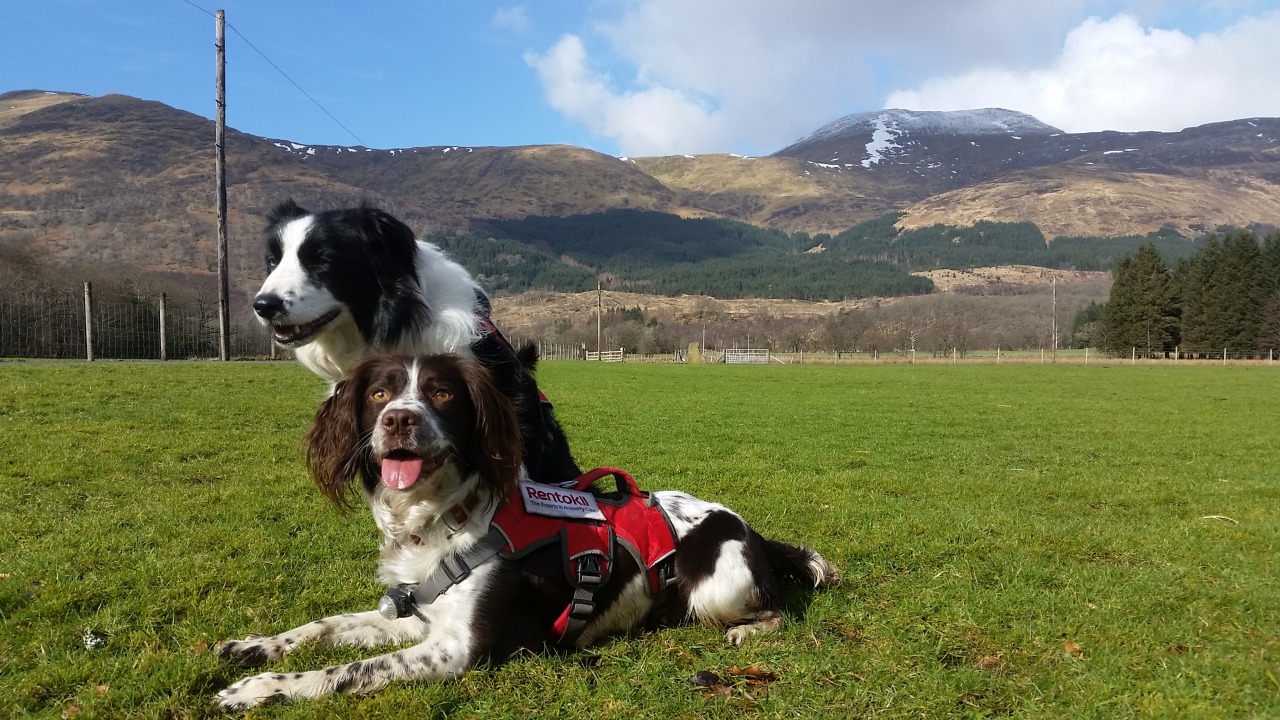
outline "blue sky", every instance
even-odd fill
[[[1280,116],[1280,0],[1037,0],[874,0],[545,0],[541,3],[290,0],[9,0],[0,5],[0,91],[27,89],[131,95],[213,117],[213,9],[227,10],[228,124],[247,133],[305,143],[393,147],[567,143],[618,155],[726,152],[767,154],[843,115],[887,107],[945,110],[995,106],[1028,112],[1067,131],[1173,129],[1215,121],[1256,116]],[[322,106],[321,110],[272,66],[276,65]]]

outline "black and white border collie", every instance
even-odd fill
[[[466,552],[484,538],[500,502],[509,497],[521,475],[519,430],[512,410],[480,364],[455,356],[377,356],[362,362],[319,409],[306,437],[309,464],[320,491],[341,505],[359,490],[382,534],[379,580],[390,586],[420,583],[437,572],[444,558]],[[251,667],[278,660],[307,641],[356,646],[409,645],[379,656],[309,672],[270,672],[247,677],[219,692],[215,703],[238,712],[277,699],[313,698],[332,693],[371,693],[394,681],[454,679],[482,662],[500,663],[521,651],[546,649],[554,621],[574,596],[559,545],[543,545],[516,558],[494,554],[415,614],[391,620],[377,611],[331,616],[273,636],[254,635],[218,645],[218,656]],[[674,582],[660,611],[655,610],[643,567],[621,552],[595,598],[595,609],[574,647],[581,648],[611,634],[648,626],[698,621],[727,627],[727,639],[738,645],[754,633],[773,630],[781,624],[780,576],[817,588],[838,582],[838,572],[813,550],[765,540],[728,508],[676,491],[651,493],[668,517],[675,539]],[[460,523],[452,510],[462,506],[472,509]]]
[[[444,353],[476,358],[490,369],[500,390],[515,405],[525,444],[527,470],[534,481],[556,483],[572,480],[580,474],[548,403],[542,400],[532,373],[537,360],[535,346],[516,351],[489,320],[489,298],[465,269],[434,245],[417,239],[410,228],[390,214],[369,206],[312,213],[288,199],[269,213],[265,234],[268,275],[254,299],[253,308],[260,320],[271,328],[276,343],[292,348],[301,365],[334,384],[368,355],[378,353],[432,354]]]

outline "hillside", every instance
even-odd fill
[[[58,265],[117,268],[131,272],[192,274],[216,271],[212,122],[158,103],[120,96],[64,98],[57,104],[29,93],[0,95],[0,106],[9,111],[0,130],[0,243],[25,248]],[[292,194],[352,202],[362,196],[362,191],[292,159],[267,141],[228,129],[227,135],[230,243],[230,263],[234,277],[248,276],[261,263],[256,234],[259,212],[279,197]]]
[[[122,96],[93,97],[25,91],[0,96],[0,245],[24,248],[57,265],[114,268],[127,272],[203,274],[216,270],[212,121],[161,104]],[[423,148],[385,151],[342,147],[312,147],[256,137],[228,129],[229,262],[236,292],[250,293],[262,279],[258,233],[264,211],[284,197],[293,197],[306,207],[334,207],[370,200],[394,212],[420,232],[466,230],[473,220],[581,213],[623,206],[683,214],[698,214],[671,191],[629,163],[588,150],[563,146],[508,148]]]
[[[873,179],[816,166],[800,159],[787,157],[748,157],[737,155],[715,154],[698,156],[673,156],[630,159],[637,167],[687,198],[688,202],[718,215],[789,232],[836,233],[864,220],[904,207],[920,197],[915,193],[876,184]]]
[[[940,193],[907,207],[898,227],[905,230],[940,224],[966,226],[980,221],[1013,222],[1030,218],[1049,239],[1071,235],[1112,236],[1119,227],[1131,234],[1147,234],[1167,227],[1189,236],[1224,225],[1240,225],[1242,217],[1275,224],[1280,217],[1280,188],[1255,170],[1267,171],[1271,168],[1216,167],[1184,170],[1181,174],[1118,171],[1113,168],[1099,168],[1086,161],[1049,169],[1026,170],[995,180]]]
[[[1141,236],[1170,227],[1188,238],[1221,225],[1275,223],[1280,216],[1280,119],[1248,119],[1168,133],[1064,133],[1018,112],[992,109],[959,113],[874,112],[842,118],[768,157],[721,155],[619,159],[574,146],[428,147],[389,150],[300,144],[227,131],[232,289],[243,299],[262,279],[258,234],[264,210],[287,196],[308,207],[326,208],[370,200],[401,217],[419,232],[490,258],[491,277],[515,289],[556,276],[569,290],[599,278],[622,287],[677,293],[732,284],[741,295],[783,293],[840,299],[883,287],[861,274],[873,262],[911,255],[911,270],[979,265],[995,256],[968,254],[977,240],[944,250],[936,226],[978,227],[985,222],[1032,225],[1039,230],[1023,237],[1005,262],[1062,262],[1065,256],[1043,252],[1043,242],[1070,236]],[[122,96],[95,97],[29,90],[0,94],[0,250],[20,252],[51,265],[123,276],[163,276],[206,286],[215,265],[211,120],[154,102]],[[675,219],[714,221],[707,242],[729,242],[715,253],[701,247],[667,270],[661,248],[674,234],[687,249],[703,242]],[[804,233],[837,236],[892,213],[897,223],[869,242],[810,240]],[[542,269],[516,283],[502,265],[514,257]],[[475,243],[490,234],[523,244],[498,254]],[[600,234],[597,218],[616,212],[635,213],[610,219],[619,232]],[[1110,254],[1093,251],[1091,268]],[[767,273],[789,275],[784,283]]]
[[[474,221],[492,219],[518,219],[530,216],[559,216],[597,212],[618,208],[648,210],[691,216],[705,214],[656,179],[636,169],[632,164],[591,150],[561,145],[510,147],[430,147],[387,151],[337,147],[289,146],[285,148],[314,170],[321,170],[367,192],[396,200],[445,230],[466,228]]]

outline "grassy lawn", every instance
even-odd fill
[[[690,627],[610,641],[588,657],[531,656],[445,684],[398,684],[378,694],[264,707],[251,717],[353,718],[636,717],[1276,717],[1280,710],[1280,373],[1269,367],[987,366],[704,367],[547,362],[540,376],[583,466],[613,464],[629,469],[646,488],[681,488],[732,505],[768,537],[812,545],[844,571],[844,585],[820,594],[791,593],[785,628],[734,649],[712,628]],[[294,364],[0,365],[0,717],[215,717],[209,699],[244,672],[220,662],[207,649],[219,639],[282,630],[328,614],[372,607],[381,591],[372,580],[378,536],[365,511],[342,516],[315,494],[302,466],[297,442],[325,387]],[[727,676],[734,665],[762,667],[778,675],[764,686],[737,682],[716,694],[688,683],[699,670]],[[311,647],[272,667],[288,672],[368,656],[370,651]],[[105,643],[86,650],[86,630]]]

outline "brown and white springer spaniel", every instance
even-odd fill
[[[383,534],[378,579],[389,586],[420,583],[437,571],[443,557],[465,551],[485,538],[499,502],[509,497],[522,475],[520,433],[514,413],[481,364],[455,356],[374,356],[362,362],[319,409],[306,437],[308,462],[320,491],[340,506],[350,503],[358,488]],[[520,650],[541,651],[548,646],[552,625],[573,597],[558,546],[548,545],[515,559],[494,556],[413,615],[389,620],[377,611],[331,616],[273,636],[253,635],[219,644],[220,657],[251,667],[280,659],[305,641],[364,646],[409,645],[376,657],[308,672],[260,674],[244,678],[218,693],[216,703],[229,710],[243,710],[280,698],[312,698],[335,692],[369,693],[394,681],[456,678],[481,662],[502,662]],[[650,494],[666,513],[675,537],[674,581],[669,600],[656,612],[644,571],[627,553],[619,553],[608,579],[595,595],[595,612],[574,645],[579,649],[611,633],[695,620],[727,627],[727,640],[738,645],[752,633],[773,630],[781,624],[779,576],[819,588],[839,581],[839,572],[813,550],[765,540],[730,509],[680,492],[665,491]],[[455,509],[468,509],[461,519]]]

